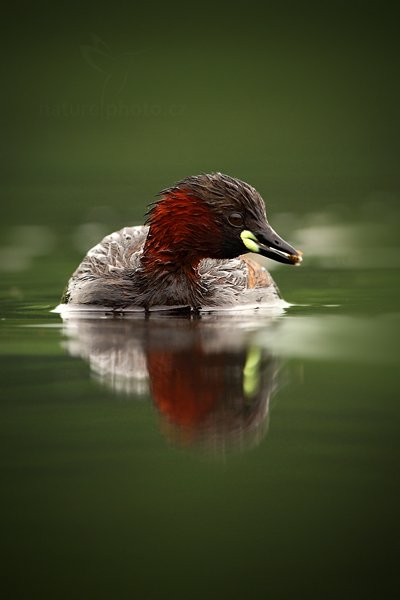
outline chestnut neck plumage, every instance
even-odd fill
[[[214,222],[212,213],[206,204],[185,190],[176,190],[163,197],[150,211],[148,221],[149,231],[145,244],[141,260],[144,285],[147,290],[151,290],[151,295],[159,299],[161,304],[201,304],[207,291],[201,283],[198,268],[199,263],[203,258],[211,257],[217,253],[221,235],[219,229]],[[152,282],[150,287],[147,282]]]

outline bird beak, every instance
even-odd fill
[[[302,262],[302,252],[295,249],[281,238],[272,228],[268,223],[260,230],[256,234],[246,229],[240,235],[244,245],[248,251],[258,253],[281,263],[297,265]]]

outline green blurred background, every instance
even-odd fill
[[[3,15],[2,120],[1,151],[3,218],[12,223],[46,221],[67,227],[73,211],[82,212],[96,200],[87,196],[97,187],[97,201],[113,206],[126,219],[165,185],[194,172],[220,170],[250,181],[278,206],[295,208],[301,197],[302,210],[342,198],[354,203],[376,189],[391,192],[398,189],[398,109],[399,103],[397,18],[390,2],[288,2],[226,6],[203,3],[192,8],[186,3],[116,3],[92,5],[20,2]],[[24,202],[23,186],[35,194]]]

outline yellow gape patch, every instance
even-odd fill
[[[249,251],[257,253],[259,252],[259,248],[256,237],[255,237],[253,233],[248,230],[244,230],[240,235],[241,238],[245,246]]]

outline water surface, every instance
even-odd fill
[[[291,307],[279,314],[204,315],[197,319],[174,314],[149,317],[63,319],[50,311],[57,303],[66,277],[73,268],[78,251],[62,248],[50,225],[9,229],[7,253],[15,262],[3,261],[1,341],[2,539],[4,578],[10,597],[111,598],[140,597],[229,597],[390,598],[396,576],[398,465],[398,418],[399,248],[389,234],[396,226],[397,213],[391,204],[378,224],[371,205],[365,206],[360,220],[344,219],[340,209],[305,214],[301,221],[289,212],[276,215],[274,225],[304,248],[305,262],[300,269],[279,267],[272,271]],[[74,226],[71,235],[76,244],[83,232],[99,234],[105,224]]]

